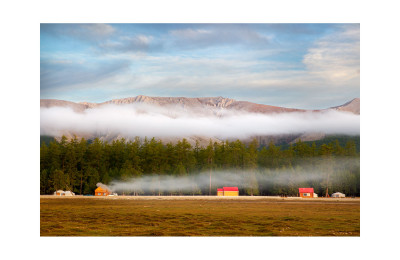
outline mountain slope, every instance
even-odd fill
[[[178,106],[185,109],[196,109],[200,108],[205,109],[209,108],[232,109],[249,112],[260,113],[271,113],[294,112],[307,111],[302,109],[297,109],[258,104],[246,101],[237,101],[233,99],[220,97],[204,97],[198,98],[176,97],[154,97],[139,95],[140,96],[112,100],[101,103],[82,102],[78,103],[67,101],[48,99],[41,99],[41,107],[53,107],[55,106],[70,107],[77,111],[82,111],[89,108],[93,108],[109,104],[117,104],[115,105],[142,103],[159,106]]]
[[[356,98],[342,105],[330,108],[330,109],[334,109],[336,110],[349,112],[360,115],[360,98]]]
[[[41,99],[40,102],[40,107],[50,108],[51,107],[67,107],[71,108],[76,112],[82,112],[86,109],[90,107],[89,106],[84,104],[71,102],[71,101],[58,100],[54,99]]]

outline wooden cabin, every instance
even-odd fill
[[[314,196],[314,189],[312,188],[299,188],[299,196],[303,198],[313,198]]]
[[[95,196],[109,196],[111,193],[112,192],[107,189],[103,189],[102,187],[98,187],[95,191]]]

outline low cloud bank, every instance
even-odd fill
[[[237,138],[245,138],[257,135],[266,135],[312,133],[319,132],[329,134],[340,134],[357,135],[360,131],[360,116],[351,113],[332,110],[317,112],[300,112],[269,114],[262,114],[211,108],[204,110],[189,110],[178,107],[161,107],[142,104],[134,104],[132,105],[106,105],[86,110],[82,113],[73,111],[72,109],[63,107],[41,108],[41,135],[60,136],[65,133],[83,133],[95,136],[101,136],[113,134],[123,136],[127,138],[140,137],[177,137],[198,136],[213,137],[222,139]]]
[[[298,187],[303,185],[308,186],[313,186],[316,188],[326,183],[328,173],[330,182],[334,182],[338,181],[342,178],[346,179],[345,174],[360,168],[359,160],[355,159],[337,159],[334,161],[319,161],[315,160],[293,169],[267,169],[250,171],[242,170],[229,170],[211,171],[213,193],[217,187],[232,186],[236,186],[242,189],[247,189],[262,186],[280,185],[286,187],[291,186]],[[191,175],[176,176],[166,175],[148,175],[141,177],[133,178],[124,181],[120,180],[111,182],[109,186],[112,191],[120,193],[145,192],[143,193],[160,192],[175,192],[179,191],[183,192],[187,192],[199,190],[208,191],[210,182],[210,171],[205,171]]]

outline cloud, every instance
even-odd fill
[[[106,24],[84,24],[80,25],[80,27],[81,30],[78,30],[78,32],[81,31],[82,33],[89,34],[92,36],[97,36],[101,37],[108,36],[114,33],[115,32],[115,28],[113,26]]]
[[[192,29],[188,28],[190,29],[186,29],[174,30],[170,31],[170,34],[174,36],[179,38],[186,39],[197,40],[202,38],[206,38],[213,33],[211,32],[213,31],[201,29]]]
[[[347,81],[354,80],[359,81],[360,73],[360,32],[358,24],[344,27],[338,32],[333,33],[326,36],[317,41],[308,51],[308,52],[304,57],[303,62],[306,66],[309,72],[321,78],[340,84]]]
[[[84,133],[96,136],[119,135],[127,138],[142,137],[157,137],[161,138],[176,137],[180,138],[194,136],[216,137],[221,139],[240,138],[245,138],[257,135],[266,135],[289,134],[322,132],[328,134],[359,134],[360,124],[359,115],[343,112],[334,111],[294,113],[268,114],[245,113],[240,111],[235,111],[211,108],[205,111],[200,111],[175,106],[166,108],[141,104],[132,104],[130,105],[106,105],[86,110],[82,113],[75,112],[71,109],[61,107],[41,108],[41,135],[61,136],[64,132],[75,133]]]
[[[177,47],[185,49],[196,48],[202,48],[219,45],[229,45],[233,44],[244,45],[247,47],[261,47],[267,45],[269,42],[268,37],[257,32],[247,27],[239,26],[234,27],[225,25],[212,28],[211,27],[192,29],[194,28],[188,28],[176,30],[172,30],[168,33],[174,38],[172,40]]]
[[[271,24],[261,24],[266,26],[268,31],[271,31],[276,34],[286,34],[290,36],[298,35],[303,36],[317,35],[323,32],[327,28],[325,26],[321,26],[321,24],[314,24],[294,23],[275,23]]]
[[[139,35],[127,36],[121,36],[114,40],[108,40],[104,42],[98,43],[98,47],[102,52],[111,53],[122,53],[123,55],[130,52],[133,53],[144,53],[153,52],[161,50],[164,46],[160,41],[156,41],[153,36],[149,35],[137,34]]]
[[[41,74],[40,78],[41,90],[45,92],[66,86],[71,87],[77,84],[83,84],[87,83],[93,86],[97,82],[101,81],[120,73],[128,68],[130,63],[126,61],[113,61],[103,62],[89,61],[87,60],[79,62],[60,58],[62,59],[46,59],[41,61]]]
[[[95,41],[103,40],[113,35],[117,31],[112,25],[106,24],[48,24],[44,23],[46,24],[41,24],[41,33],[47,33],[57,37],[62,37],[60,38],[68,37],[72,37],[72,38],[90,42]]]
[[[275,66],[275,62],[218,58],[164,57],[146,56],[148,57],[129,57],[118,71],[111,67],[109,72],[100,70],[99,77],[90,77],[91,73],[87,74],[88,78],[79,82],[75,81],[74,89],[81,92],[93,88],[108,94],[104,95],[102,102],[112,98],[120,98],[142,94],[158,96],[186,96],[190,97],[213,96],[226,96],[240,100],[251,101],[271,105],[310,109],[323,108],[339,105],[359,96],[358,87],[355,92],[350,92],[350,88],[344,93],[340,91],[325,82],[300,70],[293,70],[282,65]],[[54,76],[66,75],[66,71],[57,71]],[[67,74],[65,83],[69,83],[71,79]],[[77,72],[83,72],[87,70],[77,68]],[[112,64],[118,68],[118,62]],[[75,101],[89,101],[80,99]],[[117,54],[116,59],[122,56]],[[105,68],[111,65],[101,66]]]

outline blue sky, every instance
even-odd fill
[[[195,97],[220,96],[270,105],[310,109],[324,108],[339,105],[360,96],[360,24],[41,24],[40,40],[41,98],[48,98],[75,101],[103,102],[112,99],[141,95],[156,96],[178,96]]]

